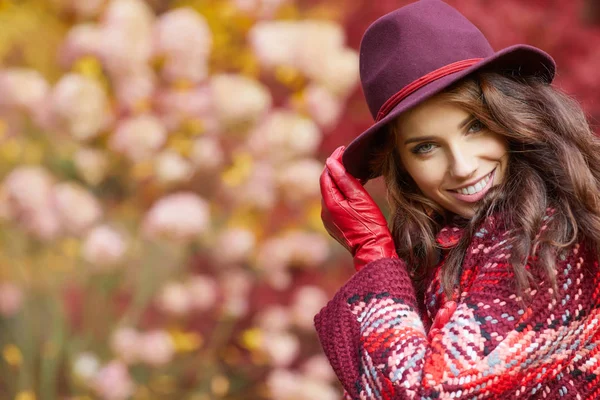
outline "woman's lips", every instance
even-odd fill
[[[467,194],[459,193],[455,191],[449,190],[448,191],[452,196],[459,200],[470,203],[476,202],[482,199],[489,190],[493,185],[495,174],[496,168],[491,172],[491,176],[486,185],[482,190],[477,193],[471,194]]]

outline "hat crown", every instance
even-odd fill
[[[492,47],[479,29],[455,9],[440,0],[422,0],[403,7],[376,20],[366,31],[360,44],[360,74],[362,87],[371,113],[375,119],[381,107],[387,100],[406,86],[429,73],[454,62],[476,58],[485,58],[494,54]]]

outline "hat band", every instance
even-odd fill
[[[398,104],[409,95],[422,87],[432,82],[450,74],[461,71],[473,65],[482,60],[482,58],[473,58],[452,63],[437,69],[421,77],[409,84],[389,98],[381,107],[377,115],[376,122],[380,121],[383,118]]]

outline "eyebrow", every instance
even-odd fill
[[[416,136],[418,137],[413,137],[406,140],[405,139],[404,145],[410,144],[411,143],[437,139],[436,138],[436,136]],[[459,123],[458,128],[459,129],[463,129],[465,125],[466,125],[475,118],[474,117],[471,113],[470,115],[465,118],[464,120]]]

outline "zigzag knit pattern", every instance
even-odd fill
[[[595,399],[600,398],[600,283],[600,272],[595,251],[581,243],[562,251],[557,258],[558,294],[543,280],[529,292],[530,301],[524,301],[515,294],[513,273],[508,261],[510,253],[510,234],[490,220],[476,233],[466,254],[460,279],[460,292],[455,292],[456,310],[442,328],[427,332],[425,320],[434,317],[445,301],[437,274],[431,282],[423,307],[417,306],[413,289],[403,261],[388,259],[374,261],[353,276],[315,318],[315,325],[325,353],[345,390],[345,399],[356,399]]]

